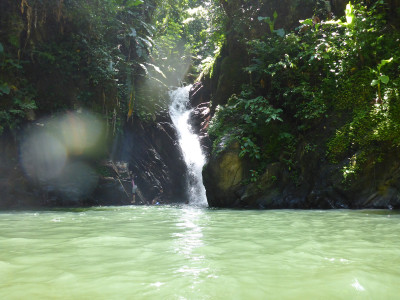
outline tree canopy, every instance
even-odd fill
[[[163,99],[164,93],[169,86],[181,84],[189,70],[192,81],[200,69],[202,61],[207,61],[207,57],[211,56],[222,39],[221,24],[215,20],[220,19],[219,6],[213,1],[191,1],[185,0],[171,1],[145,0],[92,0],[88,1],[72,0],[22,0],[20,1],[2,1],[0,16],[0,95],[3,99],[0,108],[0,131],[18,128],[26,119],[58,111],[82,106],[104,115],[113,131],[118,128],[126,117],[130,118],[134,114],[142,118],[150,118],[160,107],[165,106]]]

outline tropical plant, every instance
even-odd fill
[[[398,31],[386,23],[386,10],[384,1],[377,1],[368,5],[360,1],[346,6],[345,16],[337,20],[320,20],[315,17],[302,21],[299,28],[282,36],[267,36],[249,41],[247,45],[253,61],[244,69],[250,73],[251,86],[243,90],[241,96],[233,96],[226,106],[218,109],[212,123],[210,134],[216,145],[223,135],[234,134],[243,147],[239,155],[255,158],[259,157],[260,161],[279,160],[287,164],[292,171],[299,167],[293,142],[299,139],[305,140],[305,145],[312,144],[315,153],[327,153],[332,162],[336,163],[348,159],[351,165],[346,165],[344,173],[348,179],[363,169],[362,164],[376,157],[382,159],[382,154],[399,145],[400,138],[399,108],[399,69],[397,64],[400,54],[397,41],[400,37]],[[277,146],[270,146],[281,137],[286,135],[292,138],[281,140]],[[257,123],[261,112],[263,120],[271,120],[265,124]],[[356,151],[364,154],[356,159],[351,159]],[[376,86],[378,93],[378,102],[375,98]],[[243,95],[251,89],[251,96]],[[267,116],[276,116],[275,120]]]

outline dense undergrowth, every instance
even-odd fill
[[[243,86],[241,94],[232,96],[226,105],[217,107],[209,132],[215,147],[225,137],[239,141],[241,148],[240,156],[251,158],[255,167],[251,172],[251,177],[254,182],[269,163],[278,160],[286,164],[288,170],[294,172],[298,166],[298,152],[313,152],[328,159],[332,163],[347,162],[342,166],[343,180],[350,180],[368,164],[378,163],[387,155],[400,147],[400,97],[399,93],[400,77],[400,34],[393,24],[387,22],[387,9],[383,0],[368,5],[363,2],[347,5],[345,17],[337,20],[328,19],[322,20],[316,17],[301,21],[301,26],[292,32],[283,34],[279,31],[248,43],[247,47],[252,57],[252,62],[246,69],[250,77],[250,84]]]

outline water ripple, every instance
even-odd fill
[[[12,212],[0,213],[0,299],[215,299],[396,299],[398,295],[398,283],[400,279],[400,241],[398,234],[400,227],[400,214],[392,211],[242,211],[199,209],[184,207],[112,207],[87,209],[83,211],[63,210],[35,212]]]

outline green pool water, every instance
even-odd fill
[[[0,212],[0,299],[400,299],[400,214],[392,211],[351,210],[309,211],[281,210],[261,211],[220,210],[185,207],[140,207],[128,206],[69,210]]]

